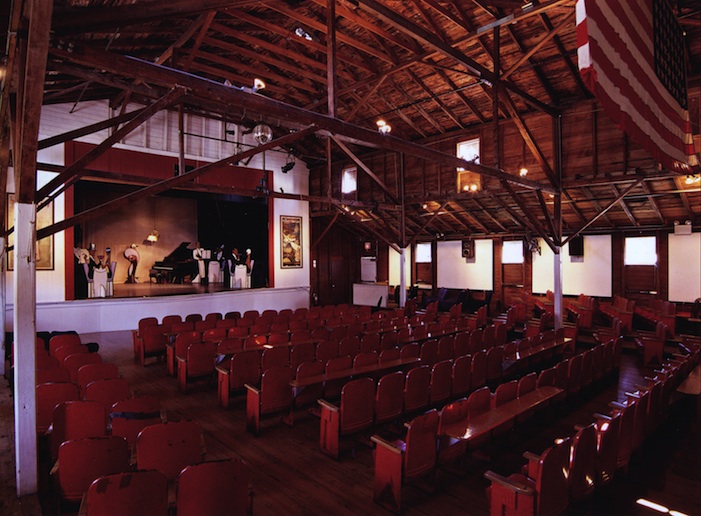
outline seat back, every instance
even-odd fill
[[[325,370],[326,374],[342,371],[349,371],[353,368],[352,358],[346,355],[330,359],[327,361]],[[340,378],[342,379],[327,380],[324,384],[324,397],[327,399],[335,399],[339,397],[342,389],[348,378]]]
[[[185,358],[188,348],[192,343],[200,341],[202,337],[202,332],[193,330],[189,331],[178,333],[175,339],[174,345],[175,357]]]
[[[316,360],[321,362],[325,364],[331,359],[335,358],[339,356],[338,351],[338,342],[330,340],[321,340],[316,346]]]
[[[99,402],[75,400],[59,403],[54,410],[52,421],[52,431],[50,436],[51,459],[56,459],[59,447],[64,441],[92,437],[98,437],[106,435],[105,410]]]
[[[415,343],[404,344],[402,347],[401,345],[400,354],[400,358],[404,359],[413,358],[420,358],[420,348],[419,344]]]
[[[194,330],[197,331],[202,332],[206,331],[210,329],[216,329],[216,320],[209,319],[211,320],[206,320],[196,321],[194,324]]]
[[[377,333],[370,333],[362,337],[360,341],[360,352],[374,351],[378,354],[380,352],[381,336]]]
[[[429,405],[430,397],[430,391],[431,369],[428,365],[422,365],[412,369],[406,374],[404,390],[404,412],[409,413],[423,409]]]
[[[340,412],[340,435],[352,434],[371,427],[374,419],[375,393],[375,382],[370,378],[359,378],[346,383],[341,392]]]
[[[52,422],[54,411],[57,405],[63,402],[68,401],[79,400],[80,396],[78,388],[74,383],[44,383],[36,385],[36,396],[37,414],[36,418],[37,434],[42,435],[46,432]]]
[[[88,384],[85,391],[85,399],[101,402],[107,414],[114,403],[131,397],[131,390],[128,382],[123,378],[106,379],[96,380]]]
[[[382,334],[380,342],[380,348],[383,350],[392,348],[398,346],[398,332],[394,331],[387,331]]]
[[[97,353],[75,353],[67,356],[63,361],[63,366],[70,371],[70,381],[74,383],[78,383],[78,371],[81,366],[88,364],[102,363],[102,357]]]
[[[289,366],[290,349],[287,347],[273,347],[265,349],[262,353],[261,362],[261,372],[264,373],[269,369],[275,367],[285,367]]]
[[[565,511],[569,503],[568,488],[568,477],[570,450],[570,438],[566,438],[557,444],[546,450],[541,456],[535,477],[528,475],[535,480],[537,493],[536,502],[536,514],[559,514]]]
[[[398,371],[382,376],[377,384],[375,403],[375,424],[381,424],[397,419],[402,415],[403,409],[403,396],[405,376],[402,372]]]
[[[178,516],[235,515],[244,515],[249,514],[250,505],[249,492],[250,475],[248,465],[238,458],[224,461],[208,462],[188,466],[183,469],[178,478],[178,483],[176,508]]]
[[[35,374],[35,381],[36,385],[44,383],[71,383],[71,375],[69,370],[62,366],[45,369],[38,369]],[[55,360],[52,356],[48,358]]]
[[[391,348],[382,350],[378,358],[378,362],[381,364],[392,361],[401,359],[401,353],[400,349],[395,347],[396,348]]]
[[[143,352],[145,356],[160,354],[165,353],[168,338],[162,325],[158,325],[156,326],[149,326],[145,328],[143,338]]]
[[[197,342],[190,345],[187,352],[187,377],[205,376],[214,372],[217,350],[217,342],[210,341],[208,342]]]
[[[522,377],[518,382],[517,396],[520,397],[526,394],[535,390],[537,385],[538,378],[535,372],[532,372]]]
[[[130,448],[134,449],[139,432],[148,426],[162,422],[160,403],[159,399],[154,396],[141,396],[119,401],[113,405],[109,414],[112,428],[112,435],[124,437],[127,441]]]
[[[116,436],[103,436],[71,440],[63,442],[58,449],[58,460],[59,464],[58,473],[59,484],[62,498],[71,501],[80,501],[93,481],[104,475],[109,475],[128,471],[130,456],[128,445],[124,438]]]
[[[60,347],[68,345],[81,345],[82,343],[79,335],[72,333],[63,334],[57,335],[52,336],[49,341],[49,353],[51,356],[55,356],[55,351]],[[140,329],[141,332],[141,326]]]
[[[243,348],[243,340],[240,338],[227,337],[219,342],[217,348],[217,354],[222,355],[231,355],[242,350]]]
[[[195,329],[195,324],[190,321],[182,321],[173,323],[170,327],[170,331],[167,333],[174,334],[178,334],[183,332],[194,331]],[[164,329],[165,331],[165,326]]]
[[[481,350],[472,355],[472,389],[474,390],[486,385],[487,379],[487,356],[485,350]]]
[[[157,471],[134,471],[102,476],[93,482],[88,489],[85,498],[85,512],[90,515],[105,516],[113,513],[117,510],[124,514],[146,516],[166,516],[168,512],[168,495],[167,480],[164,474]]]
[[[453,344],[454,348],[453,351],[453,355],[455,358],[463,356],[469,354],[470,346],[469,348],[470,340],[470,336],[469,332],[463,331],[454,335]]]
[[[175,314],[170,314],[172,315],[167,315],[163,317],[162,322],[165,332],[171,332],[173,327],[175,324],[183,322],[182,316]]]
[[[446,360],[454,358],[454,343],[455,337],[451,335],[447,335],[442,337],[441,337],[438,343],[438,361]]]
[[[453,361],[448,359],[436,363],[432,368],[430,383],[430,404],[433,406],[441,405],[451,398]]]
[[[435,470],[437,454],[437,442],[439,419],[438,413],[434,408],[424,414],[416,417],[408,424],[407,434],[405,440],[406,445],[404,459],[404,480],[407,481],[425,476]]]
[[[315,360],[316,347],[314,343],[310,341],[296,343],[290,347],[290,365],[294,372],[300,364],[304,362],[309,362]]]
[[[606,484],[612,480],[617,469],[617,458],[621,416],[618,413],[609,420],[597,424],[598,441],[597,452],[597,474],[596,479],[598,485]]]
[[[323,397],[323,383],[320,382],[315,384],[296,389],[294,398],[295,406],[300,407],[310,404],[315,403],[317,399]],[[318,361],[303,361],[296,367],[296,379],[300,381],[306,378],[323,375],[325,370],[325,363]]]
[[[485,386],[476,390],[469,395],[468,400],[468,417],[473,418],[481,415],[489,411],[491,407],[491,398],[489,388]]]
[[[64,365],[65,359],[69,356],[73,354],[88,354],[87,346],[85,346],[78,344],[67,344],[56,349],[53,356],[58,360],[61,365]]]
[[[81,366],[78,370],[76,383],[78,384],[81,395],[84,395],[88,384],[94,381],[104,379],[119,378],[119,373],[118,368],[115,364],[104,362],[99,362],[95,363],[89,363]]]
[[[421,344],[420,351],[420,357],[421,363],[429,366],[433,366],[438,360],[438,340],[434,339],[429,339]]]
[[[223,328],[212,328],[205,330],[202,334],[202,340],[207,341],[218,342],[226,338],[227,329]]]
[[[201,427],[194,421],[181,421],[177,422],[161,423],[146,427],[138,435],[136,445],[136,458],[138,470],[157,470],[164,474],[168,480],[175,480],[185,466],[201,463],[203,456],[203,437]]]
[[[518,390],[518,380],[513,380],[501,384],[497,387],[495,391],[492,399],[494,407],[498,407],[508,402],[516,399]]]
[[[288,408],[292,405],[293,397],[293,390],[289,383],[293,377],[293,370],[288,366],[277,366],[266,369],[263,373],[261,379],[260,410],[261,414],[276,412]]]
[[[369,351],[356,354],[353,360],[353,367],[358,368],[376,365],[378,362],[378,355],[376,351]]]
[[[232,356],[229,375],[230,389],[241,389],[247,383],[254,385],[259,383],[261,375],[261,357],[262,353],[258,350],[254,349],[249,349],[237,353]]]
[[[595,425],[591,424],[580,429],[572,440],[572,449],[570,455],[570,465],[568,479],[571,499],[577,501],[583,499],[592,494],[596,485],[595,481],[597,477],[597,438]]]
[[[453,398],[466,395],[471,391],[471,375],[472,359],[471,355],[463,355],[458,357],[453,361],[452,372],[452,381],[451,394]]]
[[[360,345],[360,341],[358,337],[354,336],[355,337],[345,337],[339,340],[339,355],[341,356],[348,355],[354,357],[359,353]]]
[[[488,383],[493,384],[497,383],[501,379],[502,373],[503,351],[503,346],[493,346],[486,351],[486,378]]]

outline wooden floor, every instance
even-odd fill
[[[373,450],[363,442],[347,443],[339,462],[322,454],[318,448],[319,420],[306,412],[291,428],[275,419],[265,420],[261,436],[255,437],[245,430],[245,395],[235,397],[229,410],[218,408],[215,383],[197,383],[185,395],[178,392],[175,379],[167,376],[163,361],[142,367],[133,362],[131,335],[127,331],[81,335],[84,342],[97,341],[104,360],[114,362],[137,394],[159,395],[169,420],[195,419],[205,431],[206,460],[242,457],[251,467],[255,514],[315,515],[320,514],[388,514],[373,502]],[[621,475],[608,487],[580,506],[571,507],[570,514],[653,514],[635,504],[636,498],[643,497],[690,515],[701,514],[701,433],[699,396],[676,394],[671,417],[647,443],[645,452],[634,456],[627,475]],[[516,472],[524,462],[523,451],[539,452],[550,446],[555,438],[574,434],[574,425],[590,423],[594,412],[606,412],[608,402],[622,397],[646,374],[636,353],[624,353],[620,377],[603,387],[547,418],[517,429],[512,436],[494,442],[482,451],[492,459],[472,458],[469,474],[464,478],[439,470],[436,493],[430,494],[411,486],[404,490],[405,515],[461,514],[486,515],[488,510],[483,473],[489,469],[505,474]],[[13,500],[4,499],[0,509],[1,514],[34,514],[31,509],[13,508]],[[44,514],[55,514],[52,496],[41,498]],[[11,484],[4,467],[2,482]],[[2,449],[3,458],[12,450]]]

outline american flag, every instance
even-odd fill
[[[577,0],[576,7],[577,38],[579,69],[584,82],[594,94],[609,117],[666,169],[687,173],[690,167],[698,164],[694,150],[687,106],[686,81],[682,33],[666,0]]]

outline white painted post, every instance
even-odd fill
[[[400,248],[400,282],[399,289],[400,287],[399,302],[399,306],[403,308],[406,303],[406,287],[405,266],[405,262],[406,256],[405,254],[406,248]]]
[[[0,375],[5,375],[5,351],[11,343],[7,343],[5,339],[6,317],[6,284],[5,277],[6,267],[5,238],[0,237],[0,351],[2,354],[2,359],[0,359]]]
[[[38,489],[37,476],[37,456],[35,366],[36,354],[35,350],[36,330],[36,282],[35,239],[36,205],[16,202],[14,218],[15,222],[14,299],[14,372],[15,428],[16,481],[18,497],[36,493]]]
[[[557,246],[556,245],[554,255],[554,320],[555,328],[558,329],[562,327],[563,323],[563,308],[562,285],[562,262],[561,247]]]

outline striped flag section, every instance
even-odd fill
[[[596,97],[609,117],[635,141],[649,152],[664,168],[682,173],[690,172],[690,167],[698,164],[694,150],[688,112],[686,108],[686,88],[682,48],[675,48],[682,37],[673,30],[680,30],[676,23],[661,23],[660,17],[668,7],[665,0],[577,0],[576,7],[577,39],[579,69],[584,82]]]

